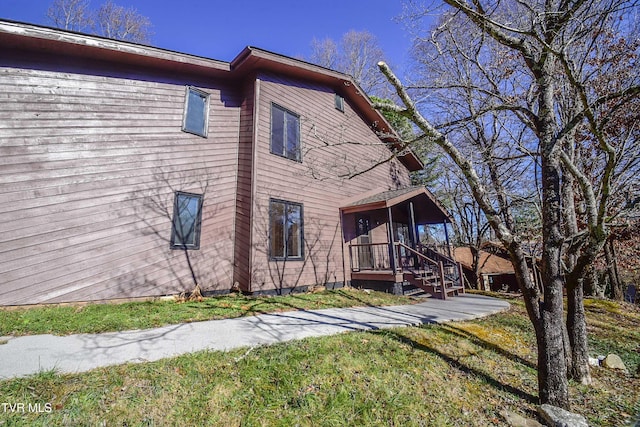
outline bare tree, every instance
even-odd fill
[[[120,7],[109,0],[97,10],[95,21],[95,33],[109,38],[140,43],[149,43],[151,35],[151,23],[148,18],[139,14],[136,9]]]
[[[89,7],[89,0],[55,0],[47,11],[47,17],[55,27],[73,31],[83,31],[91,26],[91,13]]]
[[[456,170],[452,170],[451,172],[443,175],[440,181],[442,186],[440,199],[448,206],[449,210],[456,221],[453,225],[454,237],[454,242],[456,246],[468,247],[471,254],[471,265],[475,280],[477,289],[486,290],[481,271],[483,266],[481,262],[481,252],[483,244],[489,240],[489,225],[483,213],[478,204],[472,196],[464,177],[460,177]]]
[[[337,69],[339,57],[338,47],[335,41],[329,37],[321,40],[314,38],[311,43],[311,55],[308,59],[312,62],[323,67],[331,69]]]
[[[387,93],[384,77],[377,70],[377,62],[385,60],[385,55],[374,35],[367,31],[351,30],[345,33],[339,44],[329,38],[321,40],[314,39],[311,43],[312,53],[308,60],[313,63],[342,72],[351,76],[358,85],[369,95],[378,95],[384,97]]]
[[[383,62],[378,65],[395,89],[403,105],[394,107],[380,103],[379,108],[395,111],[410,118],[424,134],[438,144],[463,173],[476,200],[496,235],[510,255],[537,338],[539,395],[542,402],[567,408],[569,404],[567,373],[584,382],[590,381],[587,362],[586,329],[581,283],[587,267],[602,248],[608,234],[607,207],[611,200],[612,181],[620,164],[620,148],[604,131],[607,121],[640,93],[636,76],[625,80],[623,87],[597,94],[592,89],[594,70],[587,61],[600,53],[596,48],[602,39],[604,27],[613,25],[623,32],[625,11],[638,5],[634,1],[612,0],[607,2],[555,1],[535,3],[486,3],[482,1],[444,0],[449,7],[440,23],[438,34],[449,34],[446,56],[454,53],[457,70],[473,69],[478,79],[459,83],[433,78],[433,85],[457,93],[449,103],[466,107],[465,115],[451,115],[462,110],[449,107],[436,117],[446,120],[434,122],[425,118],[406,87]],[[528,192],[539,190],[542,233],[542,267],[543,287],[541,292],[532,278],[526,255],[526,247],[521,239],[504,175],[519,173],[536,180]],[[590,135],[601,173],[593,182],[567,148],[579,128]],[[565,226],[567,206],[563,203],[564,188],[569,182],[577,191],[582,209],[576,213],[581,222],[577,230]],[[563,289],[566,283],[569,311],[567,323],[572,354],[566,359]],[[472,158],[464,150],[464,135],[482,149]],[[572,267],[566,264],[566,253],[576,254]],[[430,114],[438,106],[433,104],[423,110]],[[499,63],[500,67],[490,67],[490,60]],[[468,38],[469,31],[479,37]],[[565,109],[562,100],[570,100]],[[476,43],[464,45],[470,39]]]
[[[103,4],[96,10],[90,9],[90,0],[54,0],[47,12],[47,16],[53,25],[59,28],[75,31],[87,31],[93,34],[109,38],[140,43],[149,43],[151,38],[151,23],[149,18],[140,14],[133,8],[126,8],[115,4],[110,0]]]

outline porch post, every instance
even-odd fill
[[[411,233],[412,249],[417,251],[418,245],[418,241],[419,235],[415,221],[414,205],[411,200],[408,205],[409,211],[409,216]],[[415,252],[412,256],[414,268],[418,268],[418,258]]]
[[[410,201],[408,207],[409,205],[409,215],[411,231],[412,247],[415,251],[417,247],[418,233],[417,226],[415,222],[414,206],[412,201]]]
[[[447,225],[446,221],[443,222],[444,228],[446,241],[447,245],[447,249],[449,258],[453,258],[452,255],[450,242],[449,238]]]
[[[391,209],[391,207],[388,207],[388,226],[389,250],[390,266],[392,271],[396,274],[396,265],[395,244],[395,240],[393,234],[393,219]]]

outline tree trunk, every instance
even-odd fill
[[[586,385],[592,383],[588,361],[588,351],[587,328],[584,306],[584,296],[582,283],[582,279],[574,280],[571,277],[567,283],[567,330],[571,347],[571,363],[569,373],[571,378]]]
[[[597,252],[593,250],[597,243],[590,239],[588,244],[583,249],[583,253],[579,258],[577,249],[571,248],[566,249],[565,264],[566,268],[567,312],[565,346],[569,348],[566,350],[568,377],[585,384],[591,384],[591,379],[588,362],[588,349],[586,323],[583,302],[583,284],[588,266],[592,264]],[[564,226],[564,235],[569,236],[574,236],[578,234],[577,210],[575,200],[578,194],[573,175],[564,167],[562,191]],[[568,158],[575,162],[574,131],[565,140],[564,149]]]
[[[540,311],[541,317],[539,330],[537,334],[538,354],[538,378],[540,403],[546,403],[567,409],[569,408],[569,399],[566,363],[564,345],[564,326],[562,287],[562,279],[558,268],[553,268],[550,262],[544,261],[543,279],[545,283],[544,291],[544,301],[540,302]],[[554,248],[548,248],[545,252],[549,255],[553,255]]]
[[[597,296],[597,289],[598,285],[597,274],[593,265],[591,263],[587,268],[585,273],[585,277],[583,283],[583,292],[585,296]]]
[[[615,251],[612,240],[608,240],[604,246],[604,251],[607,264],[607,273],[609,280],[611,288],[611,298],[618,301],[622,301],[624,297],[623,287],[618,275],[616,258]]]
[[[542,212],[543,249],[542,254],[542,277],[544,285],[544,299],[541,303],[541,312],[542,330],[538,337],[538,375],[540,399],[541,403],[546,403],[566,409],[570,406],[564,343],[564,333],[565,329],[563,303],[563,294],[564,278],[562,268],[562,253],[564,238],[562,230],[563,214],[561,184],[560,147],[557,143],[555,134],[553,60],[545,54],[532,69],[537,78],[540,91],[538,98],[539,116],[540,120],[538,124],[541,156]]]
[[[469,246],[472,257],[472,266],[476,281],[476,289],[485,291],[490,290],[485,286],[484,279],[481,273],[480,258],[480,251],[477,247],[473,246]]]
[[[540,301],[540,295],[537,284],[532,281],[527,261],[518,243],[514,242],[509,248],[509,252],[528,313],[536,334],[539,396],[540,403],[547,403],[568,409],[569,405],[567,371],[564,348],[566,331],[563,315],[562,284],[562,277],[559,270],[559,262],[556,269],[548,268],[547,263],[543,264],[542,276],[545,284],[544,289],[544,300]]]
[[[542,321],[542,333],[538,341],[538,372],[539,394],[540,403],[546,403],[567,409],[569,408],[567,371],[564,356],[564,347],[563,332],[564,326],[562,319],[558,322],[557,315],[557,303],[553,302],[549,304],[543,302],[543,306],[549,306],[542,309],[543,318]],[[559,299],[555,296],[549,295],[553,301]]]

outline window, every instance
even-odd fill
[[[279,106],[272,104],[271,115],[271,153],[296,161],[301,162],[300,137],[300,129],[299,116]]]
[[[202,195],[180,192],[175,192],[174,209],[171,239],[171,249],[199,249],[200,243],[201,209],[202,211]]]
[[[337,94],[335,94],[335,108],[340,111],[343,112],[344,112],[344,98],[341,96]]]
[[[182,130],[186,132],[198,135],[207,138],[208,124],[209,94],[192,87],[187,87],[185,102],[183,123]]]
[[[270,204],[269,226],[270,256],[274,259],[283,259],[287,260],[296,259],[300,260],[304,258],[303,247],[303,205],[291,202],[271,199]]]

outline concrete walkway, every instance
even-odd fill
[[[59,372],[70,373],[87,371],[99,367],[132,362],[146,362],[202,350],[226,350],[281,342],[313,336],[324,336],[350,331],[412,326],[421,324],[474,319],[508,309],[509,304],[505,301],[483,296],[466,294],[445,300],[427,299],[415,305],[379,307],[365,307],[286,312],[223,320],[218,320],[172,325],[155,329],[96,334],[82,334],[67,336],[39,335],[10,338],[5,344],[0,345],[0,379],[22,377],[42,371],[54,369]]]

